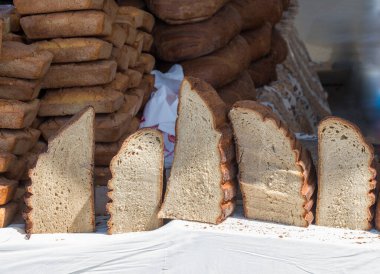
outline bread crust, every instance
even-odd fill
[[[367,217],[368,223],[366,230],[370,230],[373,226],[373,222],[375,215],[376,210],[376,216],[375,221],[376,229],[380,230],[380,204],[378,203],[376,207],[377,187],[377,174],[374,149],[371,143],[368,142],[361,132],[360,128],[356,125],[342,118],[337,117],[333,116],[328,116],[321,120],[318,129],[318,140],[321,140],[322,134],[321,130],[323,123],[330,121],[335,121],[347,126],[352,129],[357,133],[361,140],[363,145],[365,145],[371,155],[370,160],[368,164],[369,170],[372,175],[369,181],[369,190],[368,195],[371,202],[368,206],[368,213]],[[318,177],[321,178],[321,159],[318,162]],[[320,202],[320,194],[318,190],[317,201],[318,206]],[[320,147],[320,143],[318,143],[318,155],[321,155]],[[319,211],[317,207],[316,214],[318,220]]]
[[[300,195],[304,200],[303,208],[304,210],[303,217],[305,221],[304,226],[306,227],[312,223],[314,219],[313,209],[317,186],[316,182],[315,169],[310,155],[307,150],[303,149],[300,143],[286,125],[284,125],[276,115],[267,107],[253,101],[240,101],[234,104],[233,108],[241,108],[258,113],[262,118],[263,122],[272,121],[283,134],[288,139],[295,157],[295,163],[300,169],[302,176],[300,182]],[[238,145],[236,148],[237,158],[238,158],[240,154]],[[247,215],[247,210],[243,202],[244,214]],[[238,180],[240,180],[241,175],[239,170]],[[238,162],[242,160],[239,158]],[[246,196],[242,193],[244,198]]]
[[[115,171],[111,168],[116,160],[116,155],[112,160],[110,165],[110,169],[112,177],[111,178],[108,182],[107,186],[109,191],[108,191],[107,195],[110,201],[110,202],[107,203],[106,208],[107,213],[111,216],[107,223],[107,233],[111,235],[112,233],[113,235],[112,216],[113,218],[112,209],[113,204],[112,197],[112,192],[114,188],[113,184],[112,183],[112,179],[115,175]],[[144,129],[140,129],[135,133],[129,136],[123,143],[119,151],[128,146],[129,143],[131,139],[135,138],[145,133],[150,133],[154,134],[160,138],[161,150],[162,151],[164,151],[164,141],[163,134],[159,131],[154,129],[148,128],[142,128]],[[164,163],[164,157],[162,157],[162,160],[160,164],[160,175],[161,173],[160,188],[161,189],[160,193],[163,193],[164,186],[163,185]],[[161,194],[159,198],[161,202],[159,206],[160,207],[162,203],[162,199]],[[163,221],[161,218],[161,225],[163,225]]]

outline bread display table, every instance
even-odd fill
[[[181,221],[172,221],[160,229],[150,232],[113,235],[105,235],[105,218],[98,218],[98,232],[93,234],[56,234],[32,235],[29,240],[24,233],[23,225],[14,225],[5,229],[0,229],[0,273],[9,273],[143,273],[273,273],[380,273],[380,235],[375,232],[355,231],[312,226],[306,229],[248,220],[243,218],[240,210],[218,226]]]

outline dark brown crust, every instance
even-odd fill
[[[256,112],[256,113],[260,114],[264,123],[268,120],[275,123],[280,131],[282,131],[284,135],[289,141],[295,156],[295,164],[300,168],[302,175],[300,186],[300,194],[304,200],[304,212],[303,216],[305,220],[305,227],[311,224],[314,218],[312,210],[314,206],[314,198],[316,194],[316,190],[317,186],[316,181],[315,169],[309,153],[303,149],[300,143],[286,125],[284,125],[281,121],[271,110],[271,109],[256,102],[252,101],[239,101],[233,107],[233,109],[241,108]],[[244,212],[246,216],[247,210],[243,202]],[[238,146],[236,149],[238,158],[239,156]],[[240,170],[238,177],[240,181]],[[243,197],[245,196],[243,192]]]
[[[371,203],[368,208],[368,225],[365,230],[370,230],[373,226],[373,222],[375,215],[376,210],[376,215],[375,224],[377,229],[380,230],[380,204],[378,203],[376,209],[377,185],[377,174],[374,149],[371,143],[367,141],[361,132],[360,128],[356,125],[342,118],[337,117],[333,116],[329,116],[320,121],[318,128],[318,140],[321,140],[322,136],[321,130],[324,125],[322,124],[330,121],[334,121],[342,124],[354,130],[359,136],[362,142],[367,148],[371,156],[370,160],[368,164],[369,170],[372,175],[369,181],[369,189],[368,196],[370,197]],[[318,163],[318,177],[321,178],[321,160]],[[320,143],[318,143],[318,155],[321,155],[320,148]],[[319,205],[320,194],[318,190],[318,195],[317,204]],[[318,207],[316,213],[318,217]]]
[[[228,120],[227,114],[228,110],[225,104],[214,89],[207,83],[200,79],[190,77],[186,77],[182,84],[183,86],[186,81],[190,85],[191,89],[198,94],[208,107],[214,118],[213,128],[221,134],[221,138],[218,147],[220,154],[220,170],[222,177],[220,184],[223,195],[223,199],[220,201],[221,215],[216,218],[215,224],[218,224],[224,221],[227,217],[233,213],[235,207],[236,185],[235,181],[236,173],[234,175],[233,167],[236,167],[236,162],[231,154],[234,151],[232,130]],[[166,200],[169,191],[167,189],[164,200]],[[178,132],[178,120],[177,118],[176,127],[176,132]],[[174,155],[176,155],[177,146],[175,146]],[[178,105],[178,110],[180,109],[181,99]],[[183,90],[181,86],[180,93]]]
[[[110,169],[112,176],[107,185],[108,189],[108,191],[107,195],[109,199],[109,201],[106,206],[106,210],[107,212],[110,216],[109,220],[107,222],[107,233],[111,235],[113,234],[112,215],[113,217],[112,210],[113,201],[112,198],[112,194],[114,187],[111,182],[112,182],[112,178],[115,176],[115,172],[112,168],[116,159],[117,155],[115,155],[115,156],[112,160],[110,165]],[[129,136],[123,143],[119,151],[119,152],[124,149],[123,148],[128,146],[130,140],[135,138],[146,132],[148,133],[157,134],[157,135],[160,139],[161,149],[163,155],[164,149],[164,141],[163,134],[159,131],[154,129],[148,128],[142,128],[144,129],[140,129],[135,133]],[[162,195],[164,187],[163,177],[164,173],[164,155],[162,158],[160,170],[161,170],[161,186],[160,184],[161,191],[160,196],[161,202],[160,207],[162,203]],[[163,225],[163,219],[161,219],[161,225]]]
[[[25,230],[27,234],[33,234],[33,221],[30,214],[33,209],[31,205],[30,199],[33,194],[32,185],[33,185],[32,181],[29,181],[26,186],[26,191],[24,197],[25,207],[22,215],[25,221]],[[93,107],[86,107],[71,118],[57,133],[49,138],[48,143],[49,145],[52,140],[60,135],[64,131],[73,124],[79,120],[84,113],[91,109],[94,113],[94,119],[95,117],[95,113]],[[94,190],[93,181],[91,181],[91,185],[92,193],[91,197],[92,203],[91,201],[92,207],[92,221],[93,231],[95,231],[95,205]],[[93,179],[94,173],[93,167],[94,159],[95,141],[92,144],[92,158],[91,162],[92,164],[90,172]],[[29,169],[29,176],[30,178],[34,169]],[[50,153],[48,145],[48,151],[40,155],[42,155],[46,153]],[[93,135],[95,134],[93,126]]]

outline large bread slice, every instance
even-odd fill
[[[37,142],[40,136],[40,131],[32,128],[22,130],[18,130],[0,129],[0,152],[6,152],[11,153],[16,155],[20,155],[24,154],[30,150]]]
[[[46,89],[50,89],[70,87],[76,87],[91,86],[107,84],[113,81],[116,75],[117,65],[116,61],[96,61],[94,62],[76,63],[55,65],[51,66],[43,81],[42,87]]]
[[[42,51],[33,46],[29,46],[19,42],[7,41],[3,43],[0,61],[0,76],[27,79],[39,79],[43,77],[47,72],[49,68],[53,58],[53,54],[47,51]]]
[[[94,211],[93,174],[94,148],[94,121],[95,113],[92,108],[87,108],[75,116],[60,130],[58,134],[49,140],[48,149],[46,153],[40,155],[35,168],[30,170],[31,185],[27,187],[27,192],[25,200],[27,208],[24,214],[26,225],[26,232],[30,234],[37,233],[60,233],[93,232],[95,228]]]
[[[3,228],[8,226],[12,221],[17,212],[18,206],[18,204],[14,202],[11,202],[3,206],[0,206],[0,228]]]
[[[318,149],[319,159],[318,176],[319,180],[316,222],[318,225],[353,229],[359,229],[366,230],[371,229],[374,215],[376,179],[376,172],[374,164],[374,151],[372,145],[367,142],[357,126],[343,119],[336,117],[329,117],[322,121],[318,127]]]
[[[30,126],[35,118],[37,114],[39,108],[40,102],[36,99],[30,102],[24,102],[13,100],[6,100],[0,99],[0,128],[5,129],[22,129]]]
[[[112,49],[112,44],[102,40],[94,38],[68,38],[66,39],[53,39],[48,41],[44,41],[33,43],[37,48],[41,50],[45,50],[49,51],[54,54],[53,63],[63,63],[78,62],[93,61],[105,59],[109,59],[111,55]]]
[[[48,116],[59,116],[72,115],[78,112],[86,106],[92,106],[96,113],[111,113],[117,111],[122,105],[124,101],[124,97],[122,93],[109,89],[101,87],[91,87],[87,88],[70,88],[58,90],[48,90],[45,95],[41,100],[41,106],[38,115],[43,117]]]
[[[229,114],[234,130],[237,154],[239,161],[239,182],[243,197],[244,213],[247,218],[255,219],[305,227],[309,225],[313,220],[312,208],[314,203],[314,193],[316,186],[316,180],[314,167],[308,151],[303,148],[288,128],[283,125],[270,109],[253,101],[242,101],[235,104]]]
[[[13,180],[10,180],[0,177],[0,206],[2,206],[6,204],[10,201],[12,200],[17,188],[18,184],[18,182]]]
[[[119,140],[128,130],[131,122],[132,117],[129,113],[118,112],[107,115],[98,115],[95,119],[95,142],[115,142]],[[40,129],[45,140],[48,140],[52,136],[56,134],[60,128],[61,128],[69,121],[70,117],[56,117],[48,120],[41,124],[39,128]]]
[[[119,152],[113,159],[110,167],[112,174],[112,178],[108,184],[109,191],[108,196],[112,201],[106,206],[111,218],[108,222],[108,233],[111,234],[153,230],[163,225],[162,219],[158,218],[157,214],[160,208],[162,200],[163,186],[164,152],[164,143],[162,133],[156,130],[150,129],[142,129],[129,137],[123,144]]]
[[[235,194],[234,149],[232,138],[232,131],[228,123],[226,106],[210,85],[200,80],[189,77],[183,81],[179,95],[178,118],[176,124],[176,143],[174,155],[174,160],[163,205],[159,214],[159,218],[180,219],[217,224],[221,222],[233,212],[235,206],[234,199]]]
[[[0,99],[16,100],[25,101],[29,101],[33,100],[37,98],[40,92],[41,86],[41,80],[28,80],[13,78],[4,77],[0,77]]]
[[[64,11],[87,10],[99,10],[103,9],[105,0],[67,0],[63,1],[49,0],[41,0],[37,1],[23,0],[14,0],[14,4],[17,10],[17,12],[23,15],[32,14],[37,14],[59,12]]]
[[[26,35],[30,39],[39,39],[58,38],[71,37],[104,36],[110,35],[112,32],[112,20],[106,13],[99,11],[77,11],[75,12],[68,12],[45,14],[28,16],[21,18],[21,25]]]

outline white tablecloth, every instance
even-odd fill
[[[29,240],[24,233],[22,225],[14,225],[5,229],[0,229],[0,273],[145,273],[172,273],[176,274],[189,273],[293,273],[380,273],[380,235],[376,232],[353,231],[312,226],[306,229],[248,220],[241,217],[241,213],[237,213],[222,224],[217,226],[183,221],[172,221],[160,229],[151,232],[133,233],[118,235],[106,235],[104,221],[99,217],[98,233],[89,234],[66,234],[32,235]]]

